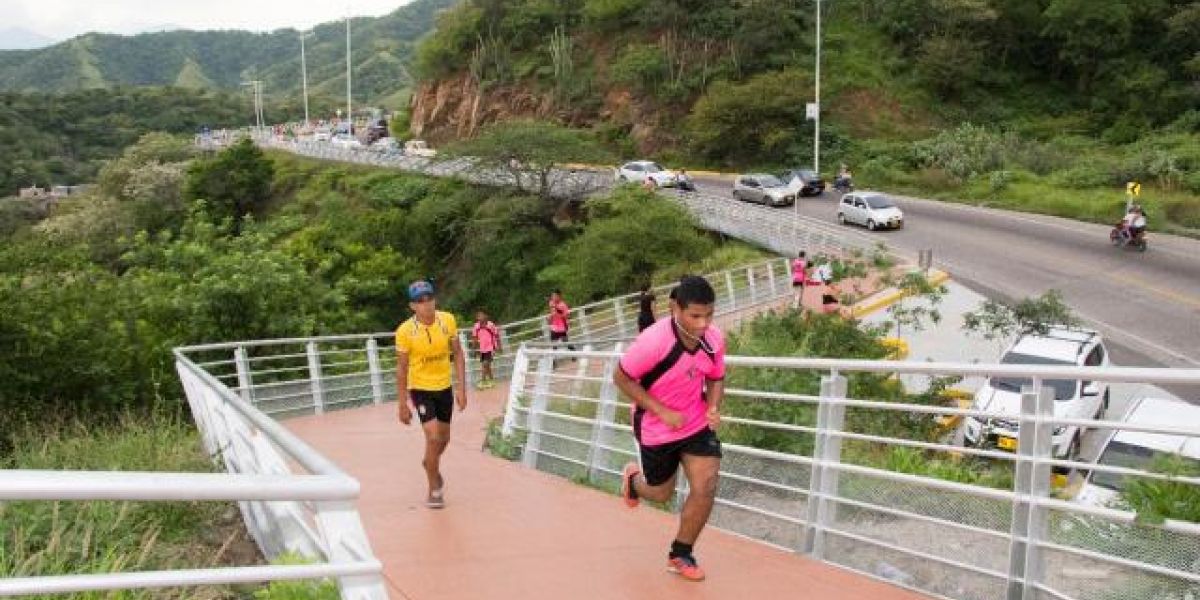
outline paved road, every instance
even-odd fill
[[[1127,366],[1163,366],[1200,368],[1200,241],[1151,233],[1149,250],[1145,254],[1112,247],[1108,242],[1108,227],[1065,219],[908,198],[896,198],[907,222],[903,230],[870,233],[904,254],[915,255],[919,249],[933,248],[935,264],[951,272],[956,280],[992,298],[1018,299],[1038,295],[1050,289],[1059,289],[1076,312],[1109,338],[1115,363]],[[802,215],[835,221],[837,195],[829,193],[820,198],[803,198],[798,210]],[[701,191],[728,196],[731,184],[722,180],[699,181]],[[792,208],[780,208],[782,214]]]

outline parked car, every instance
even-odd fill
[[[797,194],[798,197],[813,195],[814,196],[823,194],[826,188],[826,184],[819,174],[810,169],[791,169],[781,172],[777,177],[786,184],[791,192]]]
[[[332,140],[332,135],[330,131],[326,129],[319,129],[313,132],[313,140],[317,142],[328,142]]]
[[[332,137],[331,143],[335,146],[342,148],[361,148],[364,146],[357,139],[347,134],[338,134]]]
[[[677,178],[675,173],[664,168],[660,165],[651,161],[633,161],[624,164],[617,169],[614,179],[619,183],[628,182],[643,183],[648,177],[656,187],[674,187],[677,183]]]
[[[400,145],[393,137],[384,137],[376,140],[368,146],[371,150],[383,153],[398,153],[402,150]]]
[[[437,154],[436,150],[429,147],[425,141],[421,140],[407,140],[404,145],[404,153],[407,155],[423,157],[433,157]]]
[[[1124,430],[1119,430],[1110,434],[1101,451],[1097,463],[1101,465],[1149,471],[1159,459],[1173,455],[1178,455],[1195,469],[1200,469],[1200,438],[1166,434],[1155,434]],[[1146,397],[1138,400],[1123,420],[1131,425],[1146,426],[1174,426],[1200,423],[1200,407],[1175,400]],[[1106,506],[1116,499],[1125,488],[1126,480],[1124,475],[1093,470],[1088,475],[1074,501],[1091,506]]]
[[[968,445],[994,447],[1008,451],[1016,451],[1022,402],[1021,397],[1022,386],[1033,385],[1029,377],[990,377],[975,394],[971,408],[1002,415],[984,420],[977,417],[967,417],[964,421],[964,439]],[[1025,335],[1018,338],[1002,355],[1000,363],[1017,365],[1109,366],[1108,352],[1100,334],[1092,330],[1053,328],[1044,335]],[[1054,416],[1059,418],[1088,419],[1101,417],[1108,407],[1110,394],[1107,383],[1066,379],[1045,379],[1042,384],[1054,390]],[[1052,453],[1057,458],[1073,458],[1077,456],[1081,441],[1082,428],[1075,425],[1056,425],[1052,432]]]
[[[871,230],[876,230],[882,228],[893,228],[898,229],[903,227],[903,214],[890,198],[884,194],[876,192],[854,192],[843,196],[838,207],[837,218],[840,223],[845,224],[851,223],[864,226]]]
[[[787,185],[778,178],[772,175],[763,173],[752,173],[738,176],[734,182],[732,194],[735,199],[766,204],[774,206],[784,206],[793,204],[796,197],[794,192],[790,191]]]

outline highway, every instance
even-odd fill
[[[1113,363],[1128,366],[1200,367],[1200,240],[1153,233],[1154,223],[1150,223],[1149,251],[1142,253],[1112,246],[1108,240],[1109,227],[1059,218],[904,197],[892,196],[905,215],[904,229],[866,233],[885,242],[900,254],[915,257],[920,249],[932,249],[935,265],[950,272],[956,280],[990,298],[1014,300],[1039,295],[1051,289],[1060,290],[1075,313],[1108,337]],[[802,198],[797,211],[802,215],[835,223],[838,194],[829,191],[821,197]],[[697,180],[699,191],[730,197],[730,182],[718,180]],[[784,216],[794,210],[789,207],[776,209]]]

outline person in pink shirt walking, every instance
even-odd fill
[[[472,335],[478,346],[481,369],[481,380],[477,386],[481,389],[495,387],[495,379],[492,367],[494,354],[502,352],[499,329],[496,323],[492,322],[484,310],[480,309],[476,313],[476,321],[472,328]]]
[[[555,289],[551,294],[548,305],[549,309],[548,320],[550,332],[550,342],[568,342],[569,322],[569,316],[570,308],[564,300],[563,301],[561,290]],[[574,348],[568,344],[568,350],[574,350]]]
[[[796,308],[803,310],[803,298],[805,286],[807,279],[806,273],[807,269],[806,251],[799,251],[797,258],[793,260],[791,265],[792,273],[792,284],[795,294]]]
[[[641,333],[622,357],[613,381],[633,403],[633,433],[639,447],[641,464],[631,462],[623,468],[621,496],[627,507],[637,507],[641,498],[665,503],[673,496],[678,469],[682,465],[690,490],[681,512],[679,528],[668,554],[668,569],[691,581],[701,581],[705,576],[693,554],[693,548],[711,513],[715,501],[722,451],[715,430],[719,425],[725,373],[725,345],[722,332],[713,324],[715,293],[708,281],[698,276],[684,276],[670,295],[670,317],[661,319]]]

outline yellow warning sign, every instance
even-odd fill
[[[1131,181],[1127,183],[1127,193],[1132,196],[1140,196],[1141,184],[1135,181]]]

